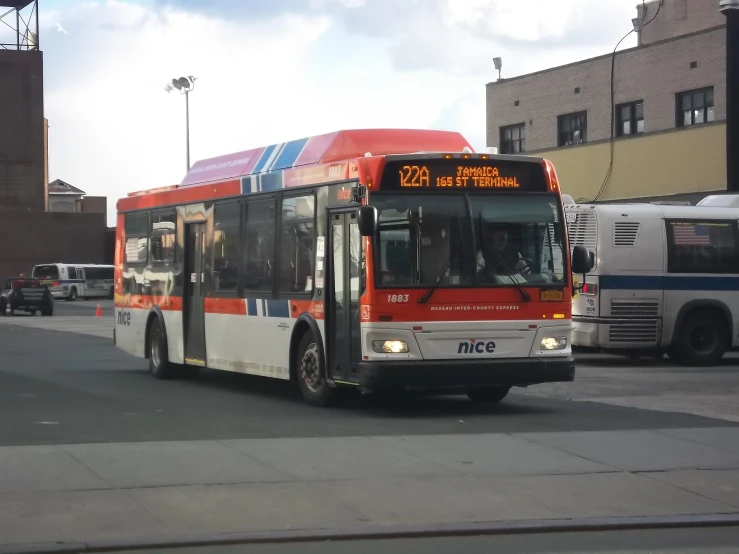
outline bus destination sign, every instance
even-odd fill
[[[522,190],[543,192],[547,190],[543,167],[538,163],[517,161],[470,159],[443,159],[441,160],[410,160],[403,162],[389,162],[385,168],[381,185],[381,190],[466,190]]]

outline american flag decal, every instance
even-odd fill
[[[681,223],[673,225],[674,244],[677,246],[710,246],[711,244],[708,226],[697,224]]]

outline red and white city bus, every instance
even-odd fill
[[[473,400],[499,402],[512,387],[574,380],[575,369],[570,346],[571,326],[572,271],[588,271],[588,253],[575,248],[571,268],[561,193],[552,163],[535,157],[477,154],[459,133],[422,130],[347,130],[265,147],[195,163],[180,185],[130,194],[118,202],[115,283],[115,342],[123,351],[148,360],[155,377],[194,376],[202,366],[294,381],[309,404],[326,405],[344,388],[355,387],[365,392],[388,388],[421,388],[464,391]]]

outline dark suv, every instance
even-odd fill
[[[0,280],[0,316],[13,315],[18,311],[23,311],[35,315],[38,310],[43,316],[53,316],[53,298],[47,286],[41,284],[38,279],[19,277],[11,277]]]

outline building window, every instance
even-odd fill
[[[500,127],[500,150],[501,154],[513,154],[525,152],[525,123],[515,125]]]
[[[238,288],[238,272],[239,258],[241,207],[237,202],[228,204],[216,205],[214,217],[214,237],[213,244],[214,250],[212,270],[212,286],[214,292],[236,292]]]
[[[313,292],[313,284],[314,236],[315,201],[314,195],[283,198],[282,207],[281,234],[281,264],[280,269],[281,273],[279,291],[287,293]]]
[[[580,112],[558,116],[558,146],[568,146],[587,142],[587,112]]]
[[[246,233],[246,248],[244,286],[246,290],[272,293],[275,266],[274,259],[275,211],[275,203],[273,199],[266,201],[254,201],[247,204]]]
[[[621,104],[616,106],[617,130],[617,136],[621,137],[644,133],[644,127],[643,100]]]
[[[715,121],[714,92],[713,86],[706,88],[677,94],[677,127],[696,125]]]
[[[737,235],[736,221],[702,220],[675,220],[667,222],[668,260],[668,271],[674,273],[735,273],[739,271],[739,250],[736,239]]]

